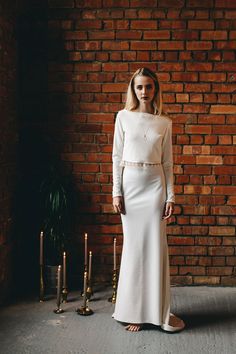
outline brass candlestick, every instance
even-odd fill
[[[67,288],[63,288],[62,291],[62,302],[65,303],[67,302],[68,290]]]
[[[111,297],[108,300],[108,301],[113,303],[113,305],[116,301],[117,287],[117,269],[113,269],[112,282],[113,293]]]
[[[86,270],[84,273],[84,299],[83,306],[82,306],[76,310],[79,315],[87,316],[88,315],[92,315],[94,312],[90,309],[88,303],[89,305],[89,298],[87,296],[87,280],[88,274]]]
[[[90,299],[93,294],[93,291],[91,283],[93,283],[91,281],[91,277],[88,281],[88,286],[86,291],[87,299],[91,300]]]
[[[86,291],[87,293],[87,298],[90,299],[93,294],[92,285],[91,277],[92,271],[92,251],[90,251],[89,254],[89,264],[88,279],[88,286]]]
[[[84,277],[86,274],[86,285],[88,282],[88,273],[87,266],[85,263],[84,268]],[[83,290],[81,292],[81,296],[84,297],[84,287]]]
[[[58,276],[57,289],[57,307],[54,311],[54,313],[59,314],[64,312],[64,310],[60,307],[61,303],[61,265],[59,265],[58,268],[58,274],[57,272]]]
[[[43,302],[44,298],[44,286],[43,271],[43,265],[40,265],[40,288],[39,301],[42,302]]]
[[[67,280],[66,273],[67,269],[66,264],[66,252],[63,252],[63,279],[62,296],[62,302],[65,303],[67,302],[68,289],[67,288]]]

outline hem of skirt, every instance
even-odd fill
[[[115,319],[116,321],[127,324],[128,322],[128,324],[131,323],[137,323],[146,324],[150,324],[154,325],[159,326],[163,325],[165,323],[158,323],[154,321],[139,321],[141,320],[134,321],[130,322],[132,321],[122,320],[124,319],[118,319],[118,318],[114,316],[114,313],[111,317]]]

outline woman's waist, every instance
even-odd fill
[[[155,167],[163,164],[160,163],[162,162],[148,162],[144,161],[146,162],[130,161],[122,160],[120,164],[120,166],[126,167],[124,166],[139,167]]]

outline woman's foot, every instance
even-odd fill
[[[130,324],[124,328],[126,329],[126,330],[135,332],[136,331],[140,331],[142,329],[142,325],[140,324]]]
[[[174,315],[175,314],[170,313],[170,317],[169,322],[170,323],[161,325],[161,328],[166,331],[171,332],[176,332],[182,330],[185,326],[185,324],[183,320]]]

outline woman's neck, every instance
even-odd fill
[[[135,111],[139,112],[146,113],[154,114],[154,108],[151,106],[144,105],[140,104],[136,109]]]

